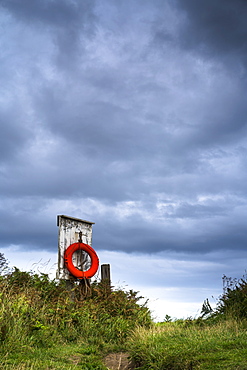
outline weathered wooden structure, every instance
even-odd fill
[[[64,262],[64,252],[70,245],[79,241],[80,242],[87,244],[91,246],[92,244],[92,226],[95,222],[92,222],[64,215],[57,215],[57,226],[59,227],[58,236],[58,266],[56,275],[58,279],[71,280],[72,276],[71,275],[66,268]],[[73,262],[74,266],[83,271],[87,270],[90,264],[89,258],[88,254],[82,251],[76,251],[73,256]]]
[[[75,281],[79,281],[68,270],[65,265],[64,256],[66,250],[73,244],[79,242],[92,246],[92,226],[95,222],[92,222],[64,215],[57,215],[57,226],[59,227],[58,234],[58,266],[56,275],[57,279],[65,280],[68,290],[71,290],[71,299],[74,300],[74,287]],[[82,250],[78,250],[73,253],[72,261],[74,266],[80,270],[87,271],[91,265],[89,254]],[[101,281],[107,293],[111,293],[111,287],[110,264],[101,264]],[[79,280],[82,296],[84,297],[90,294],[90,279],[83,278]]]

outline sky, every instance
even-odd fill
[[[0,220],[0,249],[11,265],[25,270],[36,269],[52,273],[56,270],[58,235],[56,216],[63,214],[93,222],[93,244],[101,263],[111,263],[112,285],[139,291],[146,298],[156,320],[163,320],[166,314],[178,318],[198,315],[205,298],[215,305],[222,290],[222,275],[241,278],[247,267],[246,232],[247,194],[247,2],[243,0],[117,0],[0,0]]]

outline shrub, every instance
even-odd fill
[[[50,280],[46,274],[35,274],[31,272],[23,272],[16,268],[12,272],[0,277],[0,296],[2,304],[0,308],[0,338],[6,351],[11,351],[15,348],[31,347],[36,346],[49,347],[57,343],[74,343],[82,341],[90,345],[95,345],[103,347],[110,345],[124,346],[125,340],[131,330],[139,324],[147,326],[151,324],[151,315],[145,304],[140,306],[137,302],[140,298],[137,292],[117,290],[111,292],[99,283],[94,283],[91,288],[91,296],[82,299],[80,284],[75,284],[73,290],[68,290],[64,281]]]
[[[217,313],[222,314],[229,317],[239,318],[240,319],[247,318],[247,273],[241,279],[237,279],[229,278],[223,275],[223,295],[219,299],[219,301],[217,309]]]
[[[0,275],[4,272],[8,270],[8,262],[4,256],[4,254],[2,253],[0,253]]]

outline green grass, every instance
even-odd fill
[[[80,284],[75,285],[73,291],[68,291],[64,282],[49,279],[44,273],[39,275],[15,269],[0,277],[0,369],[11,370],[37,369],[42,370],[75,370],[79,369],[90,370],[107,370],[102,361],[106,354],[114,352],[128,352],[136,365],[136,369],[177,370],[205,369],[210,370],[224,369],[233,370],[247,370],[247,334],[246,281],[242,280],[235,291],[228,289],[221,298],[219,308],[211,315],[195,320],[188,319],[171,322],[169,316],[165,317],[166,322],[156,324],[152,322],[149,310],[146,306],[137,304],[140,298],[136,292],[118,289],[110,291],[107,287],[99,283],[94,283],[91,287],[90,295],[84,298]]]
[[[66,344],[60,345],[56,344],[51,348],[36,348],[32,347],[19,349],[18,353],[13,352],[1,360],[1,369],[39,369],[43,370],[52,369],[65,369],[69,370],[88,369],[99,369],[106,370],[102,363],[102,359],[97,348],[80,343],[76,344]]]
[[[183,322],[165,323],[162,325],[156,325],[152,329],[138,328],[135,330],[129,341],[129,350],[139,369],[172,369],[176,370],[195,369],[205,369],[209,370],[224,369],[235,369],[242,370],[247,369],[247,323],[237,321],[233,319],[212,324],[198,320]]]
[[[80,285],[75,285],[73,292],[67,290],[64,283],[49,280],[47,276],[43,274],[39,275],[20,271],[16,268],[12,273],[0,277],[0,369],[106,369],[101,360],[107,353],[126,349],[126,340],[133,329],[138,325],[151,326],[151,320],[150,313],[146,306],[137,304],[140,298],[134,291],[115,290],[111,292],[102,285],[96,283],[92,285],[90,297],[83,298]]]

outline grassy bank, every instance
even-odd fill
[[[238,321],[230,319],[211,324],[199,320],[187,321],[180,321],[172,323],[164,323],[163,325],[155,326],[151,329],[139,328],[133,333],[129,343],[129,350],[136,363],[140,369],[172,369],[176,370],[203,369],[214,370],[218,369],[247,370],[247,323],[242,321]]]
[[[208,300],[205,300],[202,309],[201,317],[197,319],[177,320],[174,322],[166,322],[155,325],[150,329],[138,327],[133,333],[129,341],[129,350],[138,368],[143,370],[148,369],[160,370],[163,369],[178,370],[195,369],[215,370],[219,369],[234,370],[247,370],[247,275],[238,280],[223,276],[223,294],[219,298],[217,308],[213,311]]]
[[[50,281],[47,276],[43,274],[39,275],[20,271],[16,269],[11,273],[1,277],[0,282],[0,359],[1,369],[105,369],[101,360],[106,353],[122,350],[126,350],[126,341],[130,334],[137,325],[151,326],[150,312],[146,307],[138,305],[139,298],[136,292],[130,291],[116,290],[110,293],[108,289],[99,284],[92,285],[90,297],[83,299],[80,285],[75,286],[72,292],[68,292],[64,284],[54,281]]]
[[[110,292],[108,288],[98,283],[94,283],[87,298],[83,297],[81,284],[75,285],[73,291],[68,291],[64,283],[49,279],[44,273],[39,275],[15,270],[0,276],[0,369],[15,370],[37,369],[44,370],[75,370],[79,369],[92,370],[107,370],[102,361],[105,355],[112,352],[129,352],[137,369],[172,370],[210,369],[247,370],[247,319],[246,280],[241,280],[239,284],[231,285],[225,289],[216,311],[208,314],[210,310],[209,304],[205,304],[206,316],[193,320],[189,319],[155,324],[151,319],[147,306],[138,304],[140,298],[136,292],[117,289]]]

